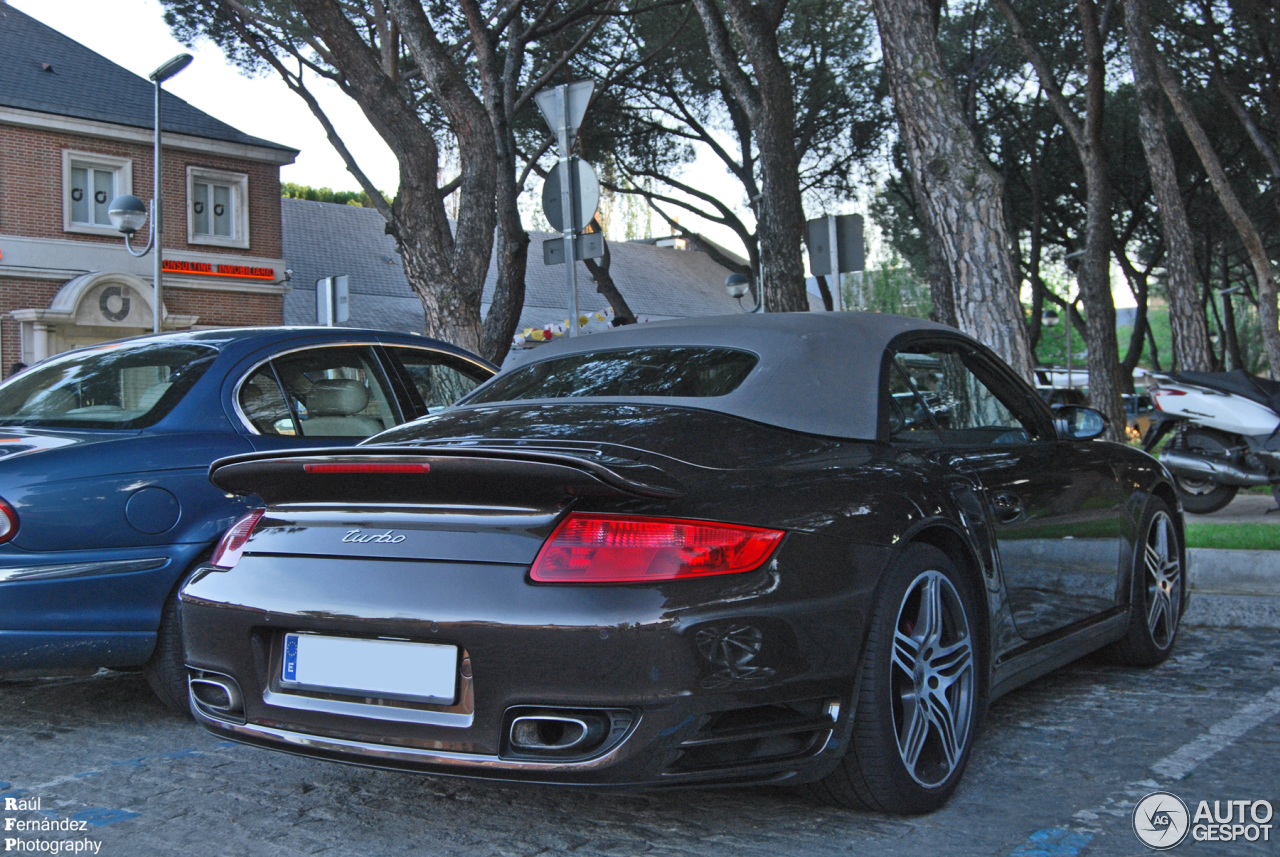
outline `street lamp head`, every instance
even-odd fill
[[[750,281],[746,275],[739,273],[734,273],[726,278],[725,285],[726,290],[731,298],[740,299],[746,295],[749,289]]]
[[[150,74],[150,80],[158,84],[162,83],[180,72],[190,64],[193,58],[192,55],[184,53],[176,56],[167,61]]]
[[[1060,316],[1055,310],[1049,309],[1042,314],[1041,322],[1044,326],[1052,328],[1056,326],[1060,320]]]
[[[114,199],[109,206],[108,215],[111,222],[119,231],[127,236],[131,236],[142,228],[146,222],[148,212],[144,203],[136,197],[131,195],[121,195]]]

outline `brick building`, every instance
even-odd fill
[[[0,242],[0,363],[6,376],[14,361],[29,363],[74,347],[149,332],[152,326],[152,259],[131,257],[105,215],[111,199],[126,192],[148,200],[152,187],[153,84],[0,1]],[[165,329],[282,323],[286,282],[281,229],[279,168],[294,161],[298,151],[246,135],[166,92],[162,108],[164,239],[163,313]]]

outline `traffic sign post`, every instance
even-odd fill
[[[863,235],[863,217],[855,215],[832,215],[807,221],[811,272],[816,276],[833,275],[836,292],[840,294],[838,309],[844,309],[842,292],[839,274],[862,271],[865,267],[865,255]]]
[[[603,235],[599,233],[587,233],[577,236],[573,243],[573,251],[577,261],[593,258],[600,258],[603,254]],[[566,264],[565,244],[562,239],[547,239],[543,244],[544,265]]]
[[[590,166],[571,157],[572,147],[594,89],[594,81],[579,81],[539,92],[534,98],[548,125],[556,136],[558,160],[555,176],[558,184],[559,225],[552,213],[556,208],[556,188],[551,186],[551,178],[544,187],[543,199],[548,218],[561,232],[558,254],[544,242],[544,261],[549,264],[565,263],[571,337],[578,335],[579,317],[575,259],[585,258],[577,244],[577,234],[594,216],[599,196],[599,188]],[[582,166],[589,171],[595,194],[594,199],[584,198],[580,178]]]
[[[839,271],[839,245],[837,229],[837,216],[831,215],[826,218],[828,226],[830,267],[834,271]],[[844,310],[842,281],[838,272],[832,279],[836,293],[836,308],[839,312]]]
[[[341,276],[321,278],[316,283],[316,298],[317,324],[329,327],[348,321],[349,317],[349,278],[346,274]]]

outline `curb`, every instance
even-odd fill
[[[1201,549],[1188,549],[1188,580],[1191,599],[1183,622],[1190,626],[1280,628],[1280,551]]]

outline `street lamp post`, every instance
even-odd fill
[[[154,250],[153,263],[153,333],[162,333],[162,239],[163,225],[162,202],[161,84],[185,69],[194,58],[189,54],[181,54],[172,58],[151,73],[150,78],[154,84],[153,195],[150,207],[150,229],[146,246],[136,252],[130,242],[131,237],[140,229],[147,218],[147,208],[136,196],[122,195],[112,201],[108,213],[113,224],[124,236],[127,252],[136,257],[141,257]]]
[[[740,307],[742,298],[748,293],[751,281],[747,276],[739,273],[731,273],[725,282],[725,288],[730,297],[738,300]],[[762,289],[759,288],[755,306],[746,312],[751,313],[763,312],[763,298]]]

